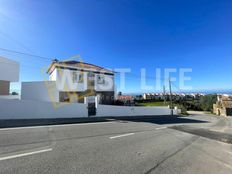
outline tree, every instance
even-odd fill
[[[18,93],[16,92],[12,92],[11,96],[12,95],[18,95]]]
[[[215,104],[217,100],[217,95],[205,95],[207,96],[202,96],[200,100],[200,106],[203,111],[212,111],[213,109],[213,104]]]

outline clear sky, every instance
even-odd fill
[[[187,83],[195,89],[231,89],[232,85],[231,75],[232,69],[232,0],[74,0],[0,0],[0,48],[4,48],[39,55],[47,58],[41,58],[21,55],[0,50],[0,56],[4,56],[21,62],[21,69],[20,73],[21,81],[43,80],[45,76],[40,70],[49,65],[51,59],[56,58],[62,60],[78,54],[80,54],[83,61],[110,68],[131,68],[132,73],[127,76],[126,83],[126,89],[122,92],[142,92],[140,89],[140,69],[145,67],[149,77],[148,84],[155,84],[155,68],[192,68],[192,73],[188,73],[193,79]]]

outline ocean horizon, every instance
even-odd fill
[[[192,94],[200,94],[198,93],[205,94],[231,94],[232,96],[232,89],[230,90],[200,90],[184,91],[172,91],[173,93],[177,93]],[[163,91],[151,91],[147,92],[142,92],[122,93],[124,95],[141,95],[145,93],[163,93]],[[169,93],[169,91],[165,91],[168,93]]]

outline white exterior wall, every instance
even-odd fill
[[[55,68],[55,70],[50,74],[49,79],[51,81],[56,81],[57,89],[60,91],[70,91],[70,92],[74,91],[79,92],[86,91],[88,88],[87,84],[88,78],[88,72],[82,72],[78,70],[60,69]],[[114,76],[112,75],[100,74],[104,76],[105,80],[105,84],[98,84],[97,81],[97,77],[99,74],[93,72],[94,76],[95,84],[95,90],[100,92],[101,91],[114,91]],[[83,73],[84,75],[84,81],[81,83],[73,83],[73,72],[79,73]]]
[[[138,107],[124,106],[120,106],[102,105],[98,105],[97,110],[97,115],[95,115],[99,117],[116,116],[140,116],[165,115],[170,115],[171,111],[168,107]],[[174,109],[174,114],[178,114],[177,112],[179,111],[175,110]]]
[[[67,69],[55,69],[51,75],[50,79],[54,81],[56,81],[57,89],[60,91],[66,91],[73,92],[71,91],[81,92],[87,90],[87,81],[84,80],[82,83],[73,83],[73,72],[81,73],[80,71],[76,71]],[[88,73],[84,72],[84,79],[87,79],[87,74]]]
[[[95,74],[95,90],[100,92],[101,91],[114,91],[115,87],[114,82],[114,77],[113,75],[99,74]],[[105,79],[105,83],[103,84],[99,84],[97,83],[97,79],[98,75],[103,75],[103,76]]]
[[[19,100],[20,99],[20,95],[0,95],[0,99],[14,99]]]
[[[21,91],[21,99],[24,100],[29,100],[46,101],[51,101],[58,102],[59,100],[59,92],[56,88],[56,82],[52,81],[39,81],[35,82],[22,82]]]
[[[58,107],[54,104],[60,105],[61,103],[57,103],[40,101],[26,100],[20,100],[0,99],[0,119],[28,119],[51,118],[79,118],[88,117],[88,112],[86,104],[74,103],[62,103],[63,105]],[[134,116],[147,116],[166,115],[170,115],[170,109],[163,107],[136,107],[118,106],[102,105],[98,105],[97,111],[97,115],[92,117],[111,117]],[[174,114],[177,114],[177,110],[174,110]]]
[[[19,63],[17,62],[6,58],[0,57],[0,80],[8,81],[13,82],[18,82],[19,80]]]
[[[87,117],[88,115],[87,109],[85,104],[74,103],[70,104],[66,104],[58,108],[54,107],[53,103],[51,102],[32,101],[28,100],[14,100],[0,99],[0,120],[3,119],[29,119],[50,118],[76,118]]]
[[[49,76],[49,80],[52,81],[56,81],[57,77],[57,69],[55,69]]]

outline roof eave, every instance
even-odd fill
[[[73,68],[78,69],[78,67],[72,66],[67,65],[65,66],[61,64],[57,64],[56,62],[53,62],[49,67],[47,71],[48,74],[50,74],[54,71],[52,69],[54,66],[54,69],[58,67],[69,68]],[[111,71],[107,69],[103,68],[102,70],[106,71],[103,73],[111,73],[113,76],[116,72],[115,71]],[[102,71],[100,70],[95,70],[87,68],[84,69],[87,69],[92,70],[98,72]],[[82,68],[80,67],[79,67],[80,69]]]

